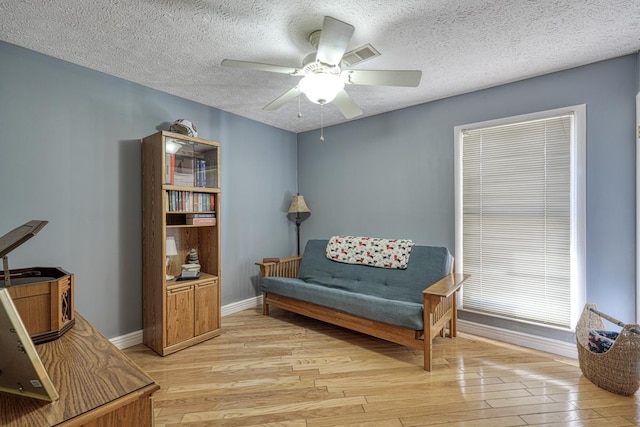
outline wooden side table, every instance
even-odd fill
[[[50,403],[22,396],[5,393],[0,393],[0,426],[58,426],[73,427],[80,426],[103,427],[119,425],[126,426],[153,426],[153,411],[152,394],[160,388],[152,379],[81,316],[76,313],[76,324],[59,339],[35,346],[37,351],[60,397],[58,401]]]

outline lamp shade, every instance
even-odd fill
[[[298,194],[293,196],[291,204],[288,210],[288,214],[303,213],[309,213],[311,212],[304,199],[304,196]]]
[[[295,222],[296,226],[297,244],[297,252],[300,256],[300,224],[310,216],[311,212],[305,201],[303,196],[299,194],[292,196],[292,200],[289,208],[287,214],[288,219]]]
[[[174,256],[178,255],[177,249],[174,237],[167,237],[166,242],[166,256]]]
[[[309,100],[317,104],[323,104],[331,102],[344,87],[344,81],[338,75],[326,73],[309,74],[299,81],[299,90],[304,93]]]

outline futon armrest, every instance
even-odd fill
[[[424,290],[423,293],[424,296],[431,295],[442,297],[448,297],[460,289],[463,283],[471,275],[467,274],[456,274],[452,273],[444,277],[431,285]]]
[[[302,256],[291,256],[293,257],[279,258],[266,258],[261,262],[254,263],[259,266],[262,277],[282,277],[293,278],[297,277],[299,267]]]

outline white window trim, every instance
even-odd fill
[[[640,249],[640,171],[640,91],[636,95],[636,320],[635,318],[636,323],[640,322]],[[638,57],[640,65],[640,54]]]
[[[586,302],[586,104],[581,104],[562,108],[492,120],[463,125],[454,127],[455,219],[455,273],[464,273],[463,256],[463,217],[462,140],[461,136],[463,131],[473,129],[517,123],[573,113],[575,122],[575,134],[571,144],[571,192],[574,196],[571,202],[571,214],[573,219],[571,227],[571,292],[576,298],[572,298],[571,317],[571,324],[574,329]]]

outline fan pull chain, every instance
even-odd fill
[[[301,96],[299,93],[298,98],[298,112],[297,117],[299,120],[302,116],[301,111],[300,112],[301,107],[300,100]]]
[[[323,115],[324,103],[322,103],[321,105],[320,103],[321,111],[321,130],[320,141],[322,142],[324,141],[323,128]]]

